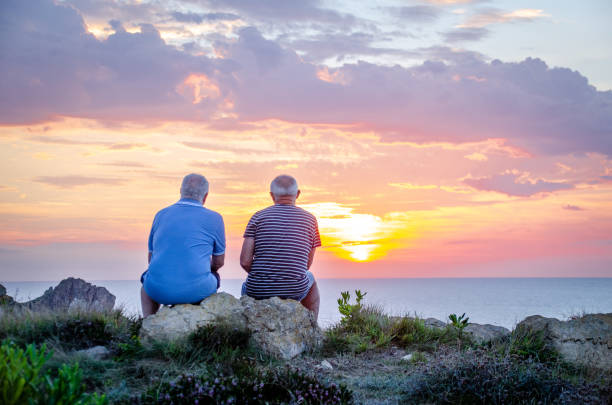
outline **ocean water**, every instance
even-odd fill
[[[525,317],[535,314],[563,319],[576,314],[587,313],[612,313],[612,278],[487,278],[483,279],[469,278],[448,279],[317,279],[321,295],[319,323],[323,328],[340,320],[336,302],[342,291],[350,291],[353,301],[356,288],[367,293],[364,303],[379,306],[392,315],[415,315],[445,320],[452,313],[466,313],[471,322],[492,324],[512,328]],[[139,281],[87,280],[93,284],[105,287],[117,297],[116,305],[123,307],[128,314],[140,314]],[[40,296],[47,288],[57,285],[57,282],[1,282],[7,289],[8,294],[20,301],[26,301]],[[222,280],[221,290],[238,297],[243,280]]]

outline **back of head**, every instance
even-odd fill
[[[273,195],[277,197],[284,196],[296,196],[298,192],[298,188],[297,181],[292,176],[286,175],[279,175],[272,181],[270,186],[270,190]]]
[[[185,176],[182,182],[181,188],[180,190],[181,198],[187,198],[196,200],[203,204],[204,197],[208,192],[209,188],[209,184],[205,177],[198,174],[193,173]]]

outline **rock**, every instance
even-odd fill
[[[95,360],[101,360],[106,358],[110,355],[110,351],[104,346],[95,346],[88,349],[80,350],[76,351],[76,353],[85,357]]]
[[[577,319],[563,321],[553,318],[546,318],[538,315],[529,317],[518,324],[517,328],[525,328],[535,331],[542,331],[544,339],[556,349],[566,361],[592,366],[606,370],[612,370],[612,313],[606,314],[589,314]]]
[[[163,306],[156,314],[144,318],[139,337],[144,341],[157,340],[174,340],[185,336],[202,326],[221,321],[230,322],[240,328],[246,328],[246,320],[242,314],[242,306],[239,300],[229,294],[222,292],[211,295],[203,300],[199,306],[189,304],[177,305],[170,307]]]
[[[215,321],[220,322],[225,322],[234,325],[239,328],[243,329],[247,327],[246,318],[243,313],[243,307],[241,301],[230,294],[223,292],[216,293],[202,301],[200,307],[214,316]]]
[[[176,305],[172,307],[162,307],[157,314],[149,316],[143,320],[140,336],[144,343],[153,340],[172,340],[184,337],[198,328],[211,323],[225,322],[238,328],[247,328],[251,333],[252,343],[261,350],[269,354],[289,360],[302,352],[314,349],[322,342],[322,334],[314,319],[314,315],[297,301],[291,300],[282,300],[276,297],[258,301],[248,297],[243,297],[239,300],[227,293],[216,293],[207,298],[199,305]]]
[[[465,332],[470,334],[474,340],[478,343],[483,343],[495,339],[510,335],[511,331],[504,327],[487,324],[479,324],[471,323],[463,329]]]
[[[34,311],[50,310],[55,311],[81,310],[90,311],[109,311],[113,309],[116,297],[105,288],[93,285],[81,279],[76,279],[71,277],[60,282],[55,288],[51,287],[40,297],[23,304],[23,306]]]
[[[414,354],[411,353],[407,354],[400,359],[403,361],[411,361],[413,357],[413,355]]]
[[[431,328],[437,328],[442,329],[446,327],[447,325],[446,323],[435,318],[428,318],[424,320],[424,322],[425,326]]]
[[[7,294],[6,288],[2,285],[0,283],[0,305],[7,305],[11,306],[16,304],[14,303],[16,303],[12,297],[8,295]]]
[[[305,351],[309,351],[320,345],[323,338],[322,334],[314,318],[314,314],[297,301],[293,300],[283,300],[277,297],[258,301],[244,295],[241,299],[247,321],[247,325],[252,335],[252,339],[255,345],[269,354],[286,359],[290,359]]]
[[[324,360],[320,363],[320,367],[324,369],[331,370],[333,370],[333,367],[329,361],[325,360]]]

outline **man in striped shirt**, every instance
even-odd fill
[[[295,179],[287,175],[280,175],[273,180],[270,187],[270,192],[274,205],[257,212],[251,218],[246,228],[240,259],[240,264],[248,274],[241,293],[258,299],[263,299],[276,296],[285,299],[294,299],[300,301],[305,307],[314,312],[316,320],[318,316],[320,299],[318,288],[313,275],[309,270],[314,258],[315,249],[321,245],[317,222],[314,215],[295,205],[300,192]]]

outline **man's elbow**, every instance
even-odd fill
[[[241,258],[240,262],[240,266],[247,272],[249,272],[252,264],[252,260],[245,259]]]
[[[213,256],[212,266],[211,266],[214,271],[215,269],[215,271],[221,268],[224,264],[224,256]]]

